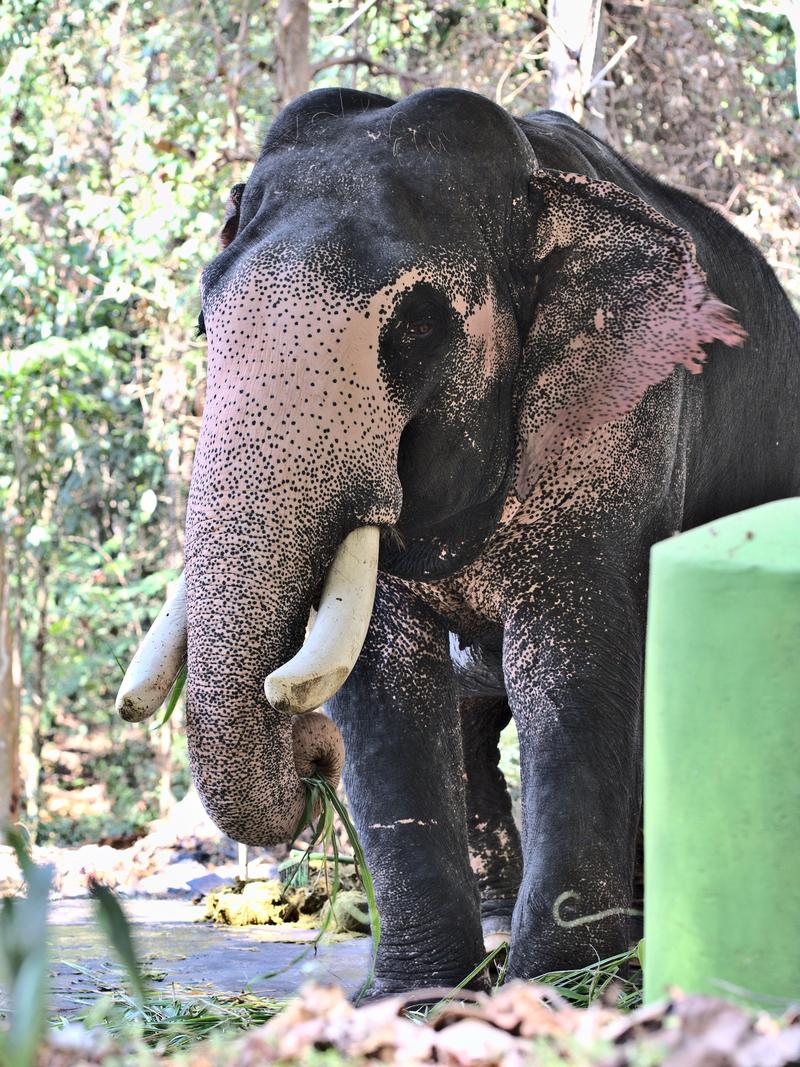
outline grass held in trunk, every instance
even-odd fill
[[[376,902],[374,886],[361,843],[348,811],[331,784],[325,779],[318,777],[302,778],[307,790],[306,803],[299,831],[312,822],[315,812],[320,811],[305,858],[312,854],[315,845],[321,844],[324,856],[330,846],[333,862],[333,882],[330,893],[330,907],[320,937],[335,911],[336,899],[340,886],[339,868],[342,861],[333,827],[334,814],[338,816],[344,827],[352,849],[355,868],[363,887],[367,900],[372,938],[372,951],[370,969],[366,979],[355,1001],[360,1001],[369,989],[374,977],[375,963],[380,940],[380,918]]]

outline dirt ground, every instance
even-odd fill
[[[107,885],[115,890],[131,924],[138,955],[155,991],[184,998],[204,994],[235,994],[248,990],[265,997],[286,998],[310,980],[340,985],[349,995],[357,991],[367,975],[371,943],[367,936],[311,948],[317,930],[288,925],[239,927],[204,921],[206,893],[233,885],[243,872],[236,844],[223,837],[204,812],[195,793],[190,793],[165,819],[153,824],[150,834],[125,848],[91,844],[67,848],[39,847],[33,850],[34,861],[54,868],[49,924],[52,1011],[70,1016],[102,993],[125,988],[121,968],[96,922],[89,894],[90,878]],[[249,850],[248,878],[273,879],[285,851]],[[0,850],[0,895],[24,892],[24,884],[10,848]]]
[[[366,937],[310,948],[317,931],[263,926],[233,927],[203,922],[204,907],[182,899],[146,899],[130,901],[125,905],[144,973],[156,994],[173,995],[183,1000],[199,995],[252,992],[265,998],[286,999],[308,981],[339,985],[350,996],[357,991],[367,974],[371,943]],[[89,900],[55,901],[50,917],[51,1006],[54,1013],[70,1015],[97,999],[98,994],[125,988],[121,965],[109,953],[107,940],[94,921]]]

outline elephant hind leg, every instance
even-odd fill
[[[467,787],[466,792],[467,824],[471,866],[478,879],[481,903],[481,922],[487,951],[510,938],[512,915],[522,875],[522,861],[519,834],[513,818],[511,800],[505,778],[500,768],[499,736],[512,717],[506,697],[462,695],[460,701],[461,724]]]

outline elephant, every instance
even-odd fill
[[[343,780],[374,883],[382,930],[372,995],[457,983],[483,958],[485,940],[509,939],[508,975],[524,978],[583,965],[628,948],[641,799],[641,704],[649,549],[656,541],[728,513],[800,492],[800,325],[775,276],[755,247],[717,212],[643,172],[564,115],[545,111],[520,119],[479,94],[441,87],[399,100],[344,88],[314,90],[287,105],[270,127],[251,175],[229,195],[218,253],[202,272],[200,327],[208,342],[207,394],[186,511],[185,582],[165,607],[134,663],[117,705],[128,720],[151,714],[188,657],[187,735],[193,779],[210,816],[232,839],[265,847],[292,838],[302,814],[308,774]],[[518,833],[498,760],[498,736],[513,716],[520,742],[522,827]],[[320,611],[303,645],[311,611]]]

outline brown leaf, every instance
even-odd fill
[[[487,1002],[483,1010],[486,1019],[500,1029],[526,1037],[563,1034],[571,1032],[574,1028],[573,1013],[561,998],[547,987],[521,982],[512,982]]]
[[[678,1024],[671,1041],[669,1031],[665,1035],[673,1049],[664,1061],[664,1067],[734,1067],[736,1051],[752,1030],[752,1019],[745,1011],[727,1002],[712,997],[696,995],[686,997],[675,1004],[674,1016]]]
[[[739,1049],[735,1058],[736,1067],[796,1067],[800,1062],[800,1026],[795,1026],[773,1034],[756,1036]]]
[[[506,1062],[506,1058],[513,1052],[519,1052],[520,1056],[529,1050],[526,1043],[504,1031],[477,1019],[463,1019],[435,1034],[434,1045],[438,1063],[453,1065],[453,1067],[494,1067]]]

